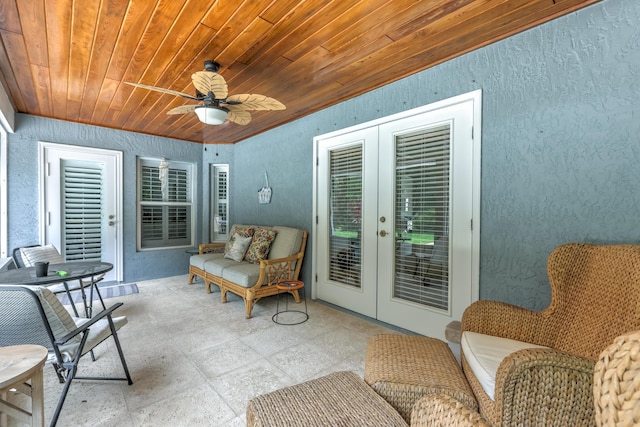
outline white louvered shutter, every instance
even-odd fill
[[[191,245],[191,218],[192,214],[191,197],[191,181],[190,172],[187,167],[183,168],[177,166],[170,161],[169,166],[167,187],[164,200],[159,174],[158,162],[142,162],[140,169],[140,219],[141,248],[153,248]]]
[[[62,253],[67,262],[80,261],[100,261],[102,253],[102,229],[104,198],[101,184],[103,179],[103,166],[97,163],[83,163],[75,161],[63,161],[63,217],[63,244]]]
[[[229,165],[212,165],[211,206],[212,218],[211,231],[211,241],[224,241],[228,240],[228,227],[229,205],[228,193],[229,191]]]

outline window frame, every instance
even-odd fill
[[[166,159],[169,170],[185,170],[187,182],[184,188],[187,200],[183,201],[157,200],[142,200],[143,194],[143,167],[159,168],[162,158],[142,157],[137,157],[136,165],[137,169],[136,179],[137,189],[136,201],[137,209],[136,221],[137,225],[137,237],[136,241],[137,251],[141,251],[161,250],[194,247],[196,220],[195,179],[195,164],[190,162],[170,160]],[[162,218],[163,237],[158,245],[149,245],[143,237],[143,211],[145,207],[162,207],[164,211],[173,207],[186,207],[188,211],[187,218],[188,223],[185,230],[186,234],[185,238],[179,243],[173,243],[166,233],[170,231],[169,220],[169,216],[163,211]]]

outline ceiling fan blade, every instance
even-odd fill
[[[251,120],[251,116],[249,112],[240,110],[238,111],[230,111],[226,119],[237,124],[243,125],[247,125]]]
[[[195,111],[195,108],[199,105],[183,105],[174,108],[166,112],[170,115],[184,114],[189,113]]]
[[[201,93],[205,95],[212,91],[216,99],[223,99],[227,97],[228,93],[228,87],[224,78],[219,74],[209,71],[199,71],[192,74],[192,81],[195,88]]]
[[[240,94],[230,96],[226,99],[229,104],[225,104],[225,108],[228,108],[233,111],[244,110],[282,110],[286,109],[285,105],[273,98],[257,94]]]
[[[200,99],[191,95],[176,91],[164,88],[161,88],[153,86],[143,84],[128,82],[123,82],[129,85],[141,88],[155,91],[167,94],[169,94],[195,100],[200,100]]]

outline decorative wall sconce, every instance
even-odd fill
[[[271,199],[272,191],[270,187],[269,186],[268,179],[266,171],[265,170],[264,180],[265,178],[264,186],[258,191],[259,201],[260,204],[266,204],[270,203]]]

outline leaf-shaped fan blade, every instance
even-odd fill
[[[202,94],[207,95],[209,91],[213,93],[216,99],[223,99],[227,97],[228,93],[228,87],[224,78],[219,74],[208,71],[199,71],[192,74],[192,81],[196,89]]]
[[[251,120],[251,116],[249,112],[240,110],[238,111],[230,111],[227,117],[227,120],[242,125],[247,125]]]
[[[229,96],[227,99],[228,104],[224,106],[232,111],[245,110],[282,110],[286,109],[285,105],[273,98],[257,94],[240,94]]]
[[[150,90],[182,97],[195,100],[199,100],[198,98],[191,95],[176,91],[168,89],[142,84],[129,82],[125,82],[126,84],[137,87]]]
[[[192,112],[196,111],[195,110],[195,108],[199,105],[184,105],[173,108],[166,113],[170,115],[184,114]]]

